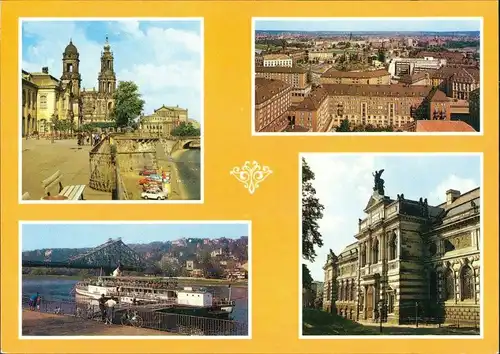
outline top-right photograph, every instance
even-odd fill
[[[481,84],[483,80],[482,56],[483,46],[483,18],[420,17],[415,18],[253,18],[252,81],[254,85],[252,99],[253,108],[252,129],[253,135],[335,135],[339,134],[366,135],[483,135]]]

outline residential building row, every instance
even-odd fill
[[[454,114],[463,114],[462,120],[470,126],[479,129],[479,70],[473,69],[443,67],[433,72],[421,72],[403,75],[395,85],[386,69],[351,72],[346,72],[329,69],[320,76],[320,84],[314,87],[309,81],[311,73],[302,68],[294,67],[288,68],[279,67],[265,68],[256,68],[255,91],[255,130],[265,132],[277,132],[301,126],[301,131],[325,132],[334,130],[346,118],[352,126],[369,124],[378,127],[392,127],[398,129],[413,129],[417,126],[409,124],[417,120],[439,120],[452,121]],[[453,126],[452,130],[463,129],[470,131],[468,127],[461,124]],[[475,103],[473,115],[469,111],[469,103],[473,99]]]

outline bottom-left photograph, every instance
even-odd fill
[[[68,337],[162,336],[166,338],[220,336],[250,337],[251,251],[251,221],[227,221],[131,222],[126,221],[108,222],[24,222],[20,221],[20,303],[20,338],[47,336]]]

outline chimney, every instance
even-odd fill
[[[49,70],[48,67],[42,67],[42,73],[47,74],[49,74]]]
[[[446,191],[446,204],[449,205],[455,201],[461,195],[460,191],[459,191],[451,189]]]

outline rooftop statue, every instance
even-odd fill
[[[380,169],[382,170],[376,171],[373,173],[372,174],[374,178],[374,185],[373,190],[377,192],[378,192],[378,194],[382,196],[385,195],[384,188],[384,181],[381,177],[384,171],[384,169]]]

